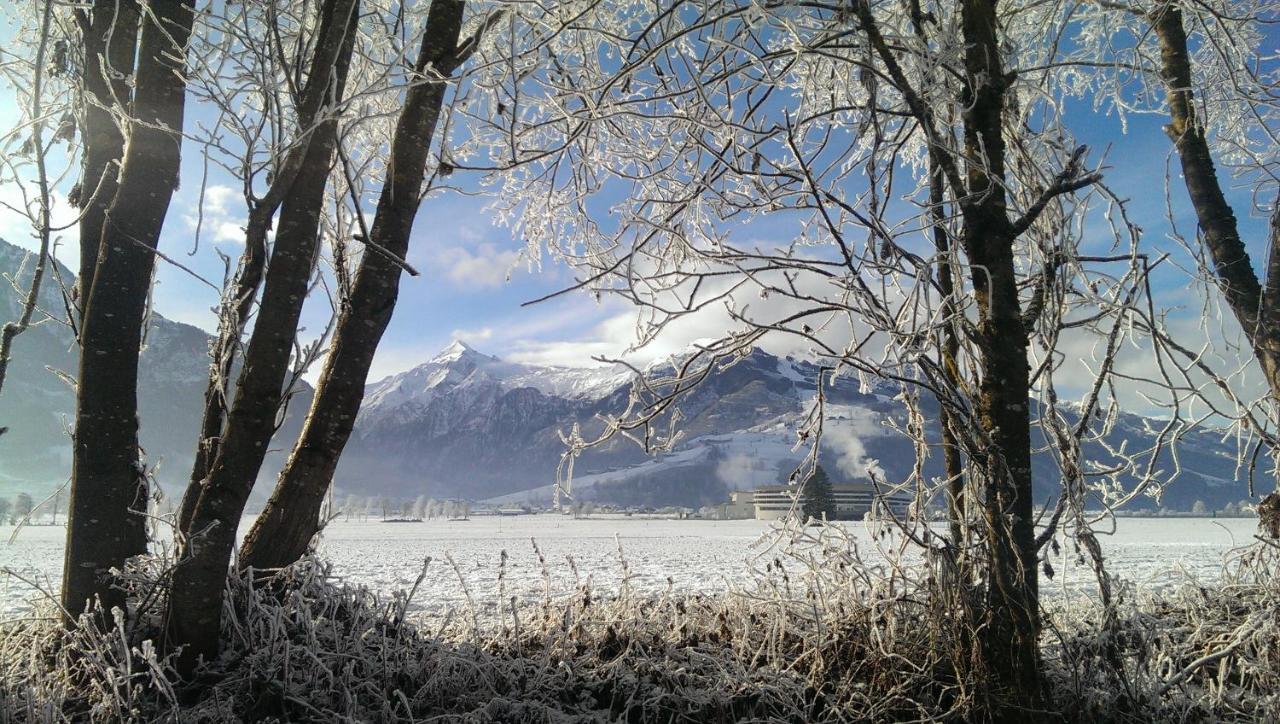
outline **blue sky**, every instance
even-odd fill
[[[465,339],[478,348],[507,356],[563,363],[573,360],[554,342],[589,343],[602,333],[598,326],[625,311],[616,304],[599,304],[584,294],[571,295],[530,308],[520,304],[558,289],[573,279],[565,266],[549,262],[541,267],[519,257],[523,246],[506,230],[490,223],[487,198],[443,190],[424,200],[415,226],[408,260],[422,275],[402,279],[400,303],[375,364],[373,377],[405,369],[428,358],[455,338]],[[198,150],[187,144],[180,187],[172,203],[160,244],[161,251],[190,272],[163,260],[158,262],[154,306],[164,316],[213,331],[217,290],[194,276],[219,285],[224,271],[219,251],[235,260],[241,250],[245,209],[234,181],[211,172],[201,208],[199,191],[204,172]],[[0,238],[30,248],[37,248],[27,220],[9,209],[0,209]],[[305,308],[303,325],[312,333],[322,330],[330,312],[327,297],[318,293]],[[74,227],[57,234],[57,257],[74,270],[78,254]],[[16,120],[12,90],[5,88],[0,123],[9,128]],[[69,223],[75,217],[59,193],[55,193],[55,222]],[[0,186],[0,201],[16,206],[22,202],[18,189],[10,184]],[[455,180],[474,187],[474,181],[460,172]],[[197,207],[203,210],[197,239]]]

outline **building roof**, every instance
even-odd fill
[[[893,490],[885,485],[879,488],[868,482],[856,482],[852,483],[831,483],[831,491],[860,492],[874,492],[889,493]],[[758,493],[787,493],[801,491],[802,485],[783,485],[761,486],[749,492]]]

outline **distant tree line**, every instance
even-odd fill
[[[36,501],[28,492],[19,492],[11,496],[0,496],[0,524],[16,525],[20,523],[41,524],[58,524],[67,510],[67,497],[63,491],[59,490],[52,496],[42,501]]]
[[[0,497],[0,522],[6,522],[10,525],[16,525],[31,513],[33,508],[33,499],[28,493],[20,492],[10,498],[6,497]]]
[[[396,519],[405,520],[426,520],[466,518],[472,509],[470,501],[454,499],[439,500],[422,495],[414,499],[403,499],[377,495],[363,496],[348,494],[337,509],[328,517],[347,521],[388,520]]]

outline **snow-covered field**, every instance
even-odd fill
[[[466,521],[436,520],[418,523],[335,521],[325,533],[321,549],[339,577],[385,594],[410,589],[426,564],[426,574],[414,598],[415,609],[437,613],[466,603],[467,593],[482,607],[498,600],[500,570],[505,597],[540,598],[544,589],[543,566],[534,550],[533,540],[541,551],[553,591],[569,590],[580,576],[605,589],[617,589],[624,577],[635,591],[721,592],[744,582],[743,573],[754,559],[771,560],[769,523],[752,520],[734,521],[676,520],[604,517],[576,520],[562,515],[479,517]],[[1121,519],[1114,534],[1100,537],[1110,570],[1140,585],[1160,585],[1181,569],[1212,582],[1230,548],[1249,543],[1257,525],[1255,519]],[[0,572],[0,616],[15,616],[30,611],[32,599],[39,596],[31,583],[56,595],[62,561],[64,528],[34,525],[18,531],[0,525],[0,567],[13,573]],[[1058,575],[1044,586],[1048,592],[1091,582],[1090,572],[1068,545],[1051,562]],[[847,523],[868,558],[875,558],[875,546],[862,523]]]

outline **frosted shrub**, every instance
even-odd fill
[[[569,572],[540,558],[544,584],[541,598],[516,595],[504,584],[506,559],[499,561],[493,590],[470,592],[463,608],[433,619],[411,614],[412,591],[383,600],[364,588],[335,583],[327,563],[311,557],[271,578],[229,578],[223,629],[224,654],[188,683],[178,683],[169,659],[155,653],[166,561],[152,558],[128,572],[130,612],[111,635],[87,625],[66,633],[55,613],[0,625],[0,721],[141,720],[212,722],[271,719],[282,721],[780,721],[811,722],[969,719],[988,709],[989,684],[966,643],[980,624],[959,585],[938,583],[954,574],[946,560],[905,554],[916,534],[874,525],[874,557],[838,526],[782,528],[766,540],[742,587],[726,595],[636,594],[624,560],[613,587],[597,586],[588,575],[566,591],[551,579]],[[1279,712],[1277,549],[1263,543],[1240,552],[1229,563],[1224,584],[1207,589],[1190,580],[1171,594],[1126,597],[1109,620],[1099,608],[1071,603],[1050,611],[1041,650],[1056,706],[1069,721],[1260,720]]]

